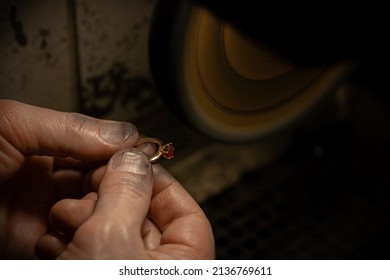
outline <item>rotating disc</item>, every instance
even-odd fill
[[[290,126],[322,100],[325,95],[330,92],[351,67],[351,63],[345,63],[306,68],[291,63],[279,57],[265,46],[243,35],[231,25],[217,17],[208,10],[189,1],[162,1],[157,5],[151,35],[151,66],[158,90],[168,106],[190,125],[205,134],[220,140],[234,142],[254,140]]]

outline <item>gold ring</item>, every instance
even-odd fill
[[[156,145],[157,149],[156,153],[149,159],[151,163],[155,163],[161,156],[167,159],[172,159],[174,156],[174,147],[172,143],[169,143],[165,144],[162,140],[155,138],[149,137],[145,137],[147,138],[142,138],[138,140],[135,146],[138,146],[147,143],[151,143]]]

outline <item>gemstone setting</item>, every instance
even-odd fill
[[[164,145],[163,145],[161,149],[162,156],[167,159],[171,159],[174,158],[174,150],[175,150],[173,145],[172,143],[168,143]]]

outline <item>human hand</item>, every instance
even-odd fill
[[[105,169],[98,168],[91,177],[92,185],[97,192],[91,192],[82,199],[65,199],[59,202],[53,207],[50,215],[53,226],[56,231],[43,236],[37,245],[38,256],[45,258],[72,259],[207,259],[214,258],[214,243],[211,227],[201,208],[176,180],[163,168],[158,164],[152,166],[147,158],[137,149],[121,150],[113,156]]]
[[[73,113],[64,113],[32,106],[9,100],[0,100],[0,258],[15,258],[30,259],[35,257],[34,250],[37,240],[49,230],[48,214],[53,204],[64,197],[76,197],[82,193],[85,187],[84,183],[91,174],[91,167],[106,161],[117,151],[122,148],[134,146],[138,138],[137,129],[131,124],[100,120]]]

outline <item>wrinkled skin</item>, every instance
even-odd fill
[[[212,230],[206,217],[197,204],[178,182],[164,169],[158,165],[151,166],[144,153],[153,153],[150,147],[133,148],[139,136],[136,128],[130,124],[95,119],[78,114],[53,111],[8,100],[0,100],[0,257],[6,259],[54,258],[65,259],[207,259],[215,257]]]

